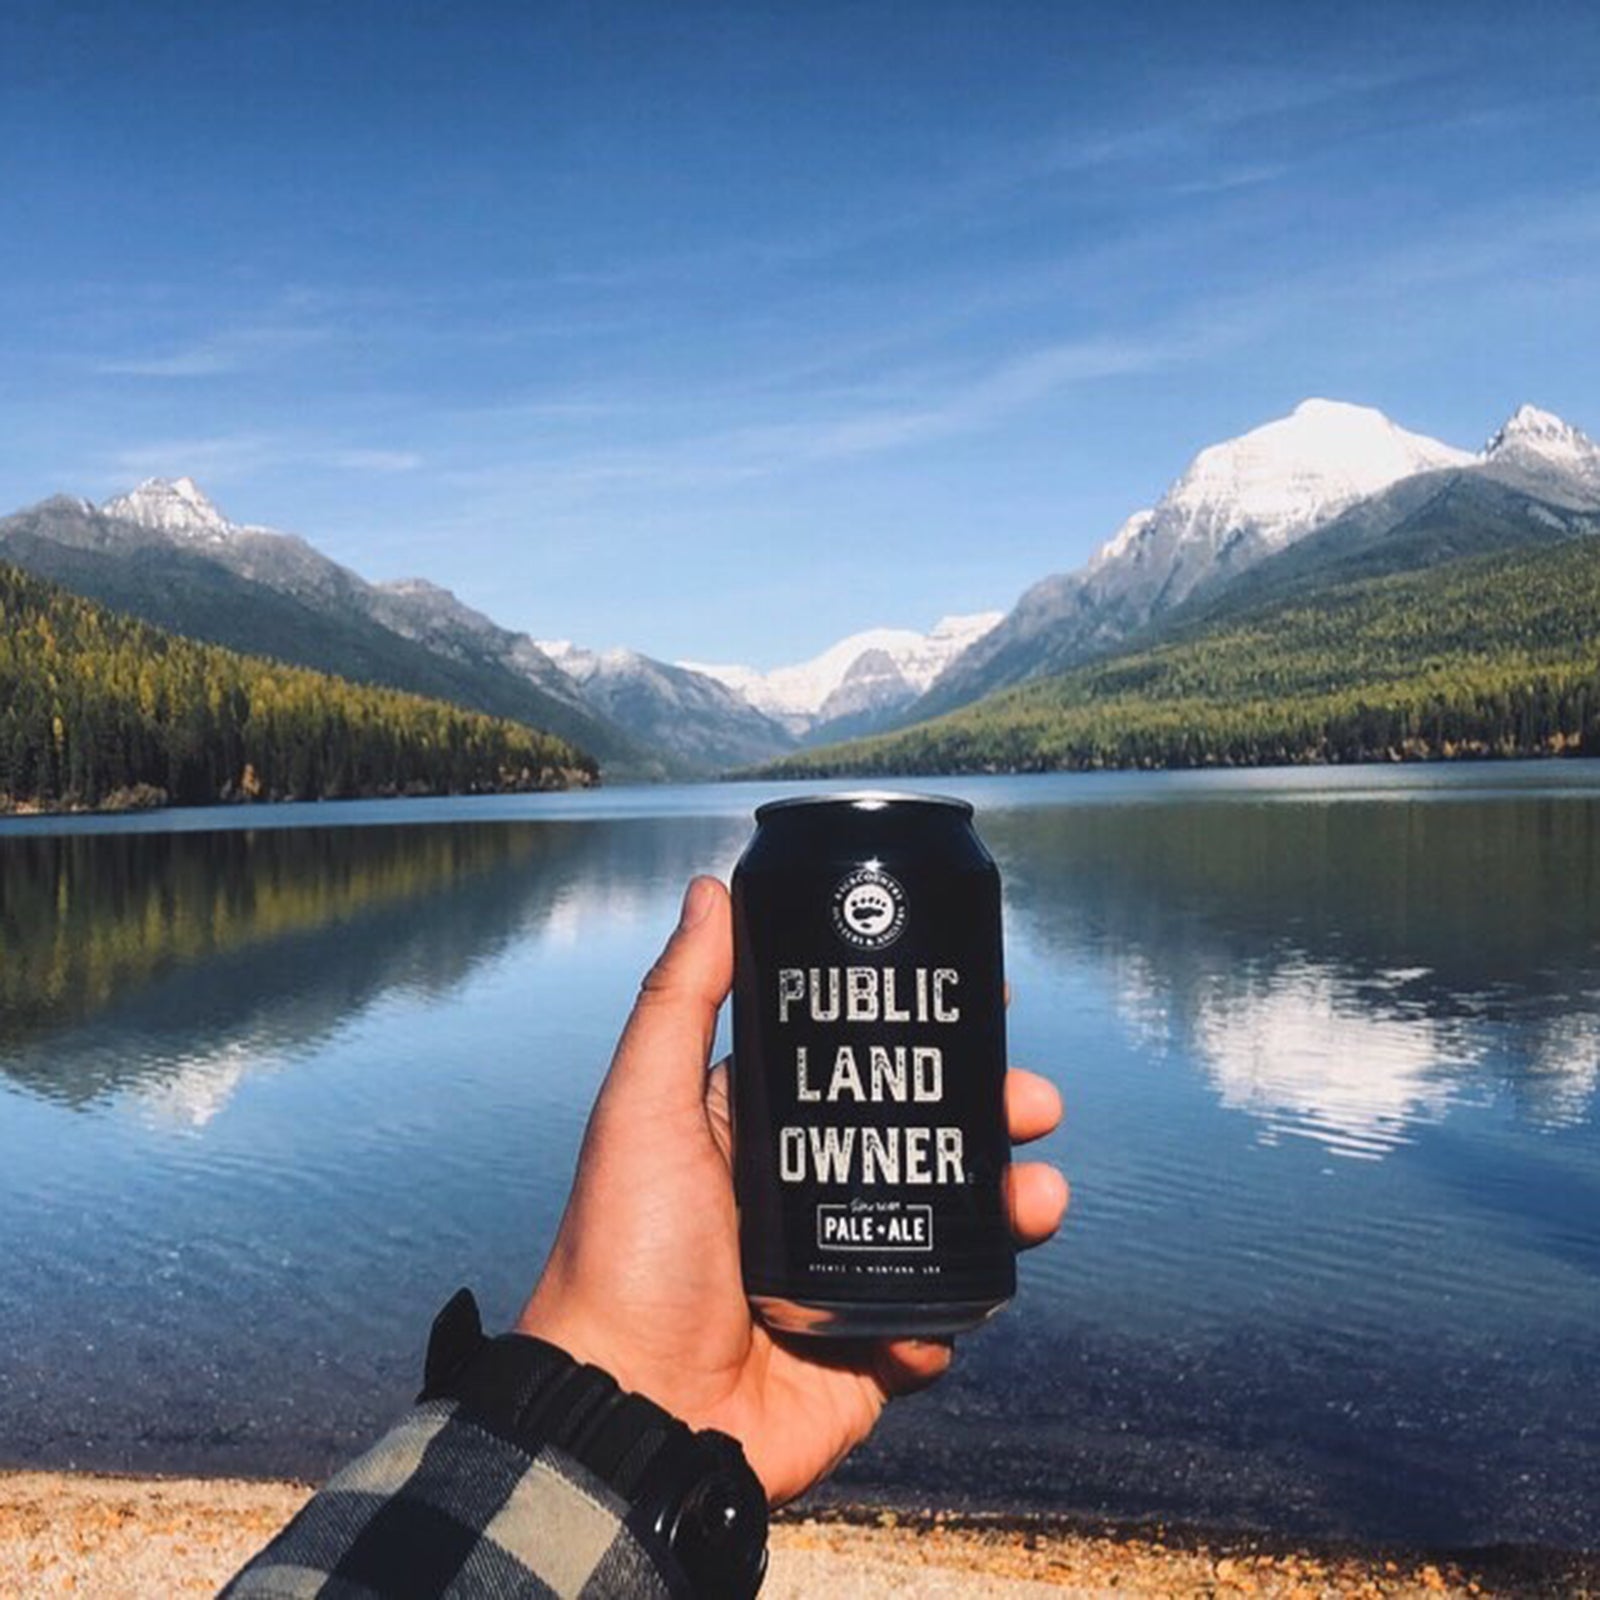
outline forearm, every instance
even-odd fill
[[[371,1600],[424,1596],[572,1596],[587,1600],[668,1600],[704,1595],[739,1600],[755,1595],[764,1569],[765,1496],[735,1441],[711,1431],[696,1433],[644,1397],[623,1392],[609,1375],[536,1338],[484,1336],[473,1297],[463,1290],[435,1320],[420,1403],[366,1454],[342,1470],[223,1592],[231,1600],[296,1600],[330,1591]]]
[[[372,1448],[337,1474],[222,1592],[228,1600],[301,1600],[336,1579],[341,1593],[399,1596],[561,1595],[593,1600],[665,1600],[690,1593],[665,1552],[630,1528],[628,1503],[564,1452],[549,1445],[533,1454],[469,1418],[455,1401],[432,1401],[413,1409]]]

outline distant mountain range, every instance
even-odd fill
[[[1597,492],[1583,438],[1559,419],[1525,405],[1478,455],[1405,431],[1375,409],[1313,398],[1289,415],[1198,454],[1155,506],[1135,512],[1082,569],[1044,579],[1025,593],[1004,620],[949,668],[911,711],[911,721],[938,714],[1004,687],[1067,668],[1114,648],[1189,601],[1203,598],[1339,520],[1381,540],[1401,517],[1437,492],[1441,472],[1457,483],[1487,480],[1581,504],[1592,503]],[[1327,552],[1344,541],[1334,533],[1320,545]]]
[[[745,666],[680,663],[685,667],[718,680],[809,744],[871,730],[913,705],[967,649],[1003,619],[998,611],[942,618],[926,635],[907,629],[880,628],[853,634],[807,661],[762,672]]]
[[[411,592],[372,585],[294,536],[229,521],[189,479],[153,480],[99,508],[85,500],[59,496],[0,521],[0,559],[169,631],[237,650],[441,699],[559,733],[610,766],[648,767],[650,758],[618,728],[593,714],[567,679],[536,651],[520,652],[518,636],[496,627],[439,591]]]
[[[808,759],[800,751],[918,725],[1001,692],[1227,624],[1225,620],[1352,582],[1439,567],[1454,560],[1543,547],[1593,531],[1600,506],[1600,448],[1560,418],[1525,405],[1475,454],[1405,430],[1374,409],[1313,398],[1287,416],[1200,452],[1155,505],[1132,514],[1084,567],[1037,582],[1009,612],[948,616],[926,633],[886,626],[851,635],[806,661],[766,671],[739,665],[660,661],[626,648],[598,651],[561,639],[538,640],[500,625],[426,579],[371,583],[293,535],[228,519],[189,478],[151,480],[102,504],[60,496],[0,520],[0,558],[174,632],[369,682],[398,687],[545,728],[593,753],[611,779],[693,776]]]
[[[1559,418],[1525,405],[1474,455],[1402,431],[1374,410],[1313,400],[1286,418],[1202,453],[1155,508],[1133,516],[1082,570],[1036,584],[1003,621],[958,658],[908,714],[904,731],[790,757],[776,769],[797,774],[1373,759],[1403,755],[1600,752],[1600,465],[1600,446]]]
[[[243,651],[447,700],[554,732],[594,754],[612,779],[701,776],[773,758],[791,749],[815,726],[836,735],[873,730],[912,702],[990,619],[954,619],[925,637],[908,630],[876,630],[845,641],[811,663],[767,675],[776,687],[763,691],[761,675],[738,668],[697,669],[622,649],[596,652],[563,640],[544,644],[498,624],[427,579],[373,583],[324,556],[301,537],[231,520],[187,477],[149,480],[101,505],[62,495],[0,520],[0,559],[173,632]]]

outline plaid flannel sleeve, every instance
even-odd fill
[[[628,1508],[611,1489],[562,1452],[546,1446],[533,1456],[459,1413],[454,1401],[434,1401],[417,1406],[368,1452],[341,1470],[222,1591],[223,1600],[392,1600],[437,1596],[453,1600],[546,1600],[680,1600],[686,1591],[670,1557],[657,1557],[627,1524]]]

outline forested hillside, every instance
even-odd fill
[[[547,733],[417,696],[363,685],[173,636],[0,564],[0,808],[44,808],[162,802],[192,804],[234,799],[315,799],[403,793],[455,793],[555,787],[595,780],[593,759]]]
[[[765,770],[789,776],[1267,764],[1577,753],[1600,755],[1600,538],[1582,537],[1551,548],[1460,560],[1436,569],[1333,585],[1193,627],[1160,644],[1007,691],[900,733],[802,753]]]
[[[496,658],[483,641],[461,631],[435,640],[395,630],[400,618],[373,615],[373,606],[399,604],[292,537],[237,529],[226,540],[190,547],[62,496],[0,519],[0,560],[171,633],[347,679],[440,700],[547,730],[587,751],[612,770],[652,773],[650,759],[614,725],[561,698]]]

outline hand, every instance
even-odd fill
[[[643,984],[590,1118],[568,1204],[546,1267],[516,1326],[608,1371],[625,1388],[642,1393],[697,1429],[713,1427],[738,1438],[774,1505],[790,1499],[824,1476],[867,1436],[888,1399],[933,1382],[952,1360],[947,1342],[802,1340],[775,1337],[754,1321],[742,1285],[731,1171],[726,1064],[707,1072],[716,1019],[732,977],[731,909],[727,892],[714,878],[696,878],[687,889],[678,928]],[[1066,1180],[1048,1164],[1026,1163],[1010,1167],[1008,1196],[1013,1232],[1022,1247],[1040,1243],[1058,1228],[1068,1199]],[[1005,1095],[1013,1140],[1024,1141],[1049,1133],[1060,1122],[1060,1096],[1042,1077],[1012,1069]]]

